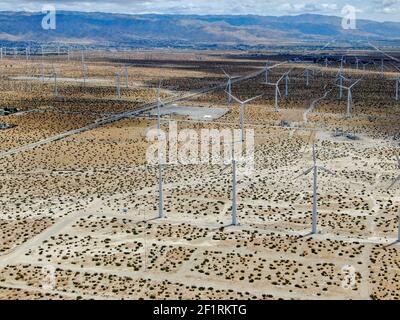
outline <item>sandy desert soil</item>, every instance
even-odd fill
[[[77,59],[68,62],[58,57],[25,61],[14,59],[0,62],[0,107],[16,107],[22,112],[8,116],[0,116],[0,123],[14,124],[14,128],[0,131],[0,299],[400,299],[400,245],[396,243],[400,208],[400,185],[387,189],[400,173],[395,156],[399,154],[400,102],[394,100],[394,69],[388,69],[383,79],[378,69],[355,70],[354,66],[346,65],[343,74],[354,79],[364,79],[353,90],[353,118],[345,118],[347,95],[338,101],[338,88],[334,82],[338,66],[311,65],[315,73],[306,87],[303,64],[285,63],[270,70],[269,78],[272,83],[290,70],[289,97],[284,97],[284,81],[280,85],[279,113],[274,111],[274,86],[264,85],[263,61],[235,59],[233,54],[221,52],[117,54],[109,56],[94,52],[87,60],[88,77],[99,81],[62,81],[62,79],[83,79],[82,66]],[[264,94],[245,108],[245,128],[254,130],[254,170],[238,179],[238,226],[231,226],[232,194],[231,171],[223,164],[169,164],[163,170],[166,219],[158,219],[158,167],[146,162],[146,151],[150,145],[145,135],[158,124],[149,111],[154,109],[158,83],[162,80],[161,99],[183,107],[228,108],[228,112],[213,120],[203,121],[170,113],[162,117],[162,129],[169,130],[170,121],[174,121],[180,130],[239,129],[239,106],[234,101],[228,106],[225,86],[193,96],[196,90],[224,84],[226,80],[221,68],[233,75],[255,75],[233,84],[232,93],[241,100]],[[318,194],[318,234],[311,235],[312,175],[294,178],[312,166],[312,144],[317,150],[318,164],[334,172],[334,176],[320,170]],[[31,78],[40,75],[42,62],[47,75],[55,71],[61,78],[58,97],[53,97],[54,83]],[[337,128],[357,136],[357,140],[332,134]],[[122,96],[118,100],[115,75],[121,73]],[[128,88],[124,76],[124,65],[128,66]],[[290,127],[282,126],[280,121],[289,121]]]

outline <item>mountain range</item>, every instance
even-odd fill
[[[227,16],[223,15],[132,15],[124,14],[72,12],[66,11],[56,12],[56,30],[44,30],[41,25],[44,14],[27,12],[8,12],[2,11],[0,15],[0,42],[65,42],[78,44],[93,45],[125,44],[134,46],[157,47],[182,46],[205,47],[238,46],[242,45],[251,46],[265,46],[283,42],[347,40],[400,40],[400,23],[392,22],[379,22],[364,20],[357,20],[357,30],[346,30],[342,28],[342,21],[341,17],[310,14],[276,17],[272,16],[238,15]]]

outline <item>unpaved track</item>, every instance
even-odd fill
[[[72,130],[50,137],[38,141],[24,146],[13,149],[0,153],[0,159],[9,156],[24,152],[49,143],[60,140],[73,135],[92,130],[98,127],[118,121],[129,117],[136,116],[142,113],[150,110],[156,107],[157,103],[148,103],[132,111],[129,111],[104,118],[93,123],[77,129]],[[193,97],[224,88],[227,84],[223,83],[223,84],[194,91],[181,97],[169,99],[164,101],[165,104],[169,104],[193,98]],[[232,80],[233,83],[249,80],[262,74],[265,71],[261,70],[245,76]],[[274,65],[273,67],[277,67],[286,63],[285,62]]]

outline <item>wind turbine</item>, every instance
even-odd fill
[[[85,60],[84,51],[82,48],[81,55],[81,60],[83,66],[85,64]]]
[[[287,98],[289,94],[289,83],[290,79],[289,75],[292,70],[292,69],[290,70],[284,74],[285,76],[285,97]]]
[[[57,97],[58,97],[58,85],[57,78],[57,74],[58,73],[54,72],[54,96]]]
[[[359,61],[358,57],[355,57],[356,66],[356,70],[359,70],[359,65],[360,59]]]
[[[117,89],[118,99],[121,99],[121,77],[119,73],[117,73]]]
[[[41,80],[44,81],[44,63],[41,63]]]
[[[395,80],[395,100],[398,101],[399,99],[399,87],[400,79],[400,75],[398,75],[398,76],[392,79],[393,80]]]
[[[86,87],[87,71],[87,65],[85,64],[83,64],[83,71],[84,83],[83,81],[84,87]]]
[[[314,74],[314,70],[313,70],[306,68],[303,74],[305,75],[306,86],[308,87],[310,83],[309,78],[310,80],[310,71],[312,71],[313,72],[313,76]]]
[[[233,226],[237,226],[238,225],[237,212],[237,168],[237,163],[233,156],[232,163],[232,224]]]
[[[230,105],[232,101],[232,80],[238,78],[238,76],[232,76],[227,73],[223,68],[222,70],[223,72],[228,79],[226,87],[226,90],[228,94],[228,105]]]
[[[342,55],[340,62],[340,74],[343,72],[344,58]]]
[[[287,74],[283,74],[276,83],[265,83],[268,85],[275,86],[275,101],[274,110],[277,112],[279,112],[279,104],[278,101],[280,96],[281,98],[281,94],[279,89],[279,85],[282,80],[285,76]]]
[[[164,205],[163,182],[163,173],[162,154],[161,149],[160,147],[158,151],[159,161],[158,171],[159,179],[159,216],[160,220],[165,218]],[[160,97],[161,80],[157,91],[157,124],[158,140],[160,143],[161,137],[161,120],[160,109],[162,105],[164,105]]]
[[[125,79],[126,89],[129,89],[129,77],[128,68],[126,64],[125,67]]]
[[[343,97],[343,81],[347,78],[342,75],[342,71],[339,69],[338,73],[335,80],[338,81],[339,81],[339,99],[340,101]]]
[[[238,220],[237,207],[237,192],[238,194],[237,185],[237,165],[238,161],[235,158],[235,152],[234,145],[237,143],[242,144],[242,141],[234,141],[234,137],[232,140],[232,155],[231,164],[226,166],[226,168],[222,170],[221,174],[231,167],[232,173],[232,191],[231,198],[232,202],[231,223],[232,226],[238,226],[239,224]]]
[[[327,169],[323,167],[317,165],[317,160],[315,144],[313,144],[313,166],[295,178],[296,179],[297,179],[304,175],[308,175],[309,173],[313,172],[313,200],[312,221],[312,229],[311,234],[316,234],[317,232],[318,214],[317,204],[318,198],[317,200],[318,194],[317,196],[318,186],[318,171],[321,170],[325,172],[334,175],[336,174]]]
[[[396,183],[400,181],[400,175],[399,175],[390,186],[388,189],[388,190],[394,187]],[[399,217],[398,233],[398,237],[397,242],[400,243],[400,213],[398,219]],[[396,157],[398,163],[398,167],[400,170],[400,158],[397,154]]]
[[[245,116],[244,111],[246,104],[247,104],[263,96],[264,95],[260,95],[249,99],[244,101],[242,101],[231,94],[228,93],[230,97],[238,103],[240,104],[240,119],[241,137],[241,141],[244,142],[244,118]]]
[[[265,83],[268,83],[269,81],[269,72],[270,68],[269,66],[269,62],[266,62],[265,69],[264,68],[265,72]]]
[[[361,80],[362,79],[359,79],[353,83],[350,87],[346,87],[342,85],[338,85],[342,88],[348,90],[347,99],[347,109],[346,116],[347,118],[351,118],[352,116],[352,107],[353,103],[352,96],[352,91],[351,91],[354,86],[358,84]]]
[[[118,73],[116,74],[117,80],[117,91],[118,99],[122,98],[121,97],[121,87],[120,78],[120,74]]]

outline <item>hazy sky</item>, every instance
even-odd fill
[[[289,15],[305,13],[314,13],[334,15],[340,16],[342,8],[347,4],[355,7],[358,11],[358,17],[382,21],[400,21],[400,0],[338,0],[334,1],[330,0],[290,0],[286,1],[278,0],[188,0],[184,1],[180,0],[114,0],[110,1],[100,0],[85,0],[81,1],[73,0],[59,0],[55,1],[31,0],[0,0],[0,10],[15,11],[27,10],[28,11],[41,11],[43,4],[55,4],[58,9],[63,10],[86,11],[95,11],[140,14],[145,13],[204,14],[245,14],[268,15]]]

